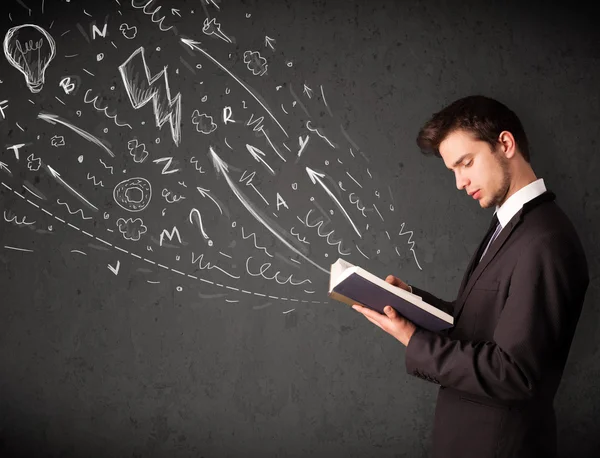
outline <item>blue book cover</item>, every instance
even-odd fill
[[[453,317],[430,304],[423,301],[420,297],[388,283],[361,268],[339,259],[332,267],[332,275],[330,279],[330,289],[328,294],[331,298],[351,305],[357,303],[382,313],[385,306],[390,305],[400,314],[420,327],[436,332],[449,328],[453,326]]]

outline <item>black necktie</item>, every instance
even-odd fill
[[[494,235],[499,224],[498,218],[496,213],[495,213],[490,224],[487,232],[477,252],[475,260],[473,266],[469,275],[474,271],[486,249],[491,238]]]

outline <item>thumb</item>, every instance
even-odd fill
[[[395,309],[389,305],[384,307],[384,311],[387,316],[391,318],[395,317],[396,313]]]

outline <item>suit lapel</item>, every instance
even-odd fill
[[[471,290],[481,274],[498,253],[513,231],[522,221],[523,215],[541,203],[555,199],[555,194],[551,191],[547,191],[526,203],[513,217],[501,231],[497,238],[493,241],[485,255],[477,265],[473,268],[477,258],[482,249],[478,249],[471,259],[461,285],[454,313],[455,323],[457,322],[465,302]],[[484,238],[479,246],[485,242],[487,238]]]

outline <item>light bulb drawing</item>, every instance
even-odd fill
[[[24,75],[28,87],[32,93],[37,93],[42,90],[45,79],[45,72],[51,60],[55,57],[56,51],[56,45],[54,40],[50,34],[42,28],[33,24],[25,24],[11,28],[6,34],[3,45],[5,55],[9,63],[20,71]]]

